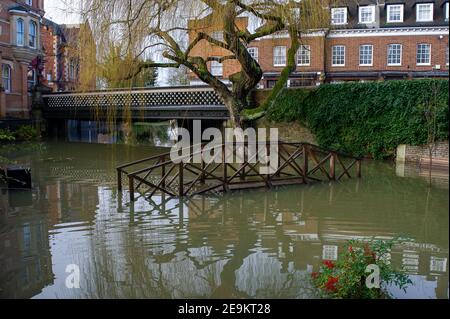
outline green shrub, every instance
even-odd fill
[[[375,241],[365,242],[354,240],[349,242],[344,252],[340,254],[336,262],[328,260],[324,260],[320,268],[319,272],[313,272],[311,275],[314,285],[320,290],[324,297],[334,298],[357,299],[374,299],[387,298],[391,297],[387,290],[387,285],[393,285],[405,291],[408,286],[413,283],[405,272],[394,270],[389,259],[390,253],[396,240],[386,241]],[[372,278],[368,275],[377,276],[379,278]],[[376,269],[378,273],[373,272]]]
[[[15,139],[14,134],[12,133],[7,129],[0,129],[0,142],[7,142],[14,141]]]
[[[449,116],[448,105],[448,80],[420,80],[408,81],[395,81],[360,83],[326,84],[314,90],[299,89],[295,90],[286,90],[275,107],[268,112],[269,119],[276,121],[299,121],[309,128],[322,146],[338,149],[359,156],[369,155],[379,159],[393,156],[398,145],[402,144],[421,145],[427,143],[428,132],[425,116],[425,105],[436,96],[436,140],[447,140],[449,133],[448,120]]]
[[[23,125],[25,126],[20,126],[14,133],[14,135],[18,141],[34,141],[39,140],[41,136],[39,131],[35,128],[29,125]]]

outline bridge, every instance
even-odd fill
[[[107,120],[111,119],[118,120],[125,119],[146,120],[191,119],[224,120],[229,119],[229,112],[221,100],[212,88],[203,86],[191,87],[182,87],[140,88],[79,92],[57,92],[43,95],[44,104],[43,109],[43,115],[46,119]]]

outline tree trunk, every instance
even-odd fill
[[[233,128],[242,128],[243,125],[241,116],[240,114],[245,107],[245,105],[246,101],[243,101],[231,95],[230,96],[224,97],[223,98],[224,103],[228,110],[229,110],[230,116],[230,120],[232,124]]]

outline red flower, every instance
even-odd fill
[[[319,274],[317,273],[319,272],[312,272],[311,275],[312,278],[315,279],[317,278]]]
[[[353,248],[351,244],[348,248],[348,252],[351,253],[353,253]]]
[[[325,289],[329,291],[330,292],[335,292],[336,290],[336,284],[338,283],[338,279],[340,278],[331,276],[328,279],[327,283],[325,285]]]
[[[333,262],[329,260],[325,260],[322,262],[327,268],[332,269],[335,267],[335,266]]]

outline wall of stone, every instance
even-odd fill
[[[397,149],[397,162],[419,162],[423,159],[429,159],[429,150],[427,146],[419,146],[403,145],[399,145]],[[444,141],[442,142],[437,142],[433,150],[433,159],[442,160],[447,160],[448,162],[449,156],[449,141]]]

